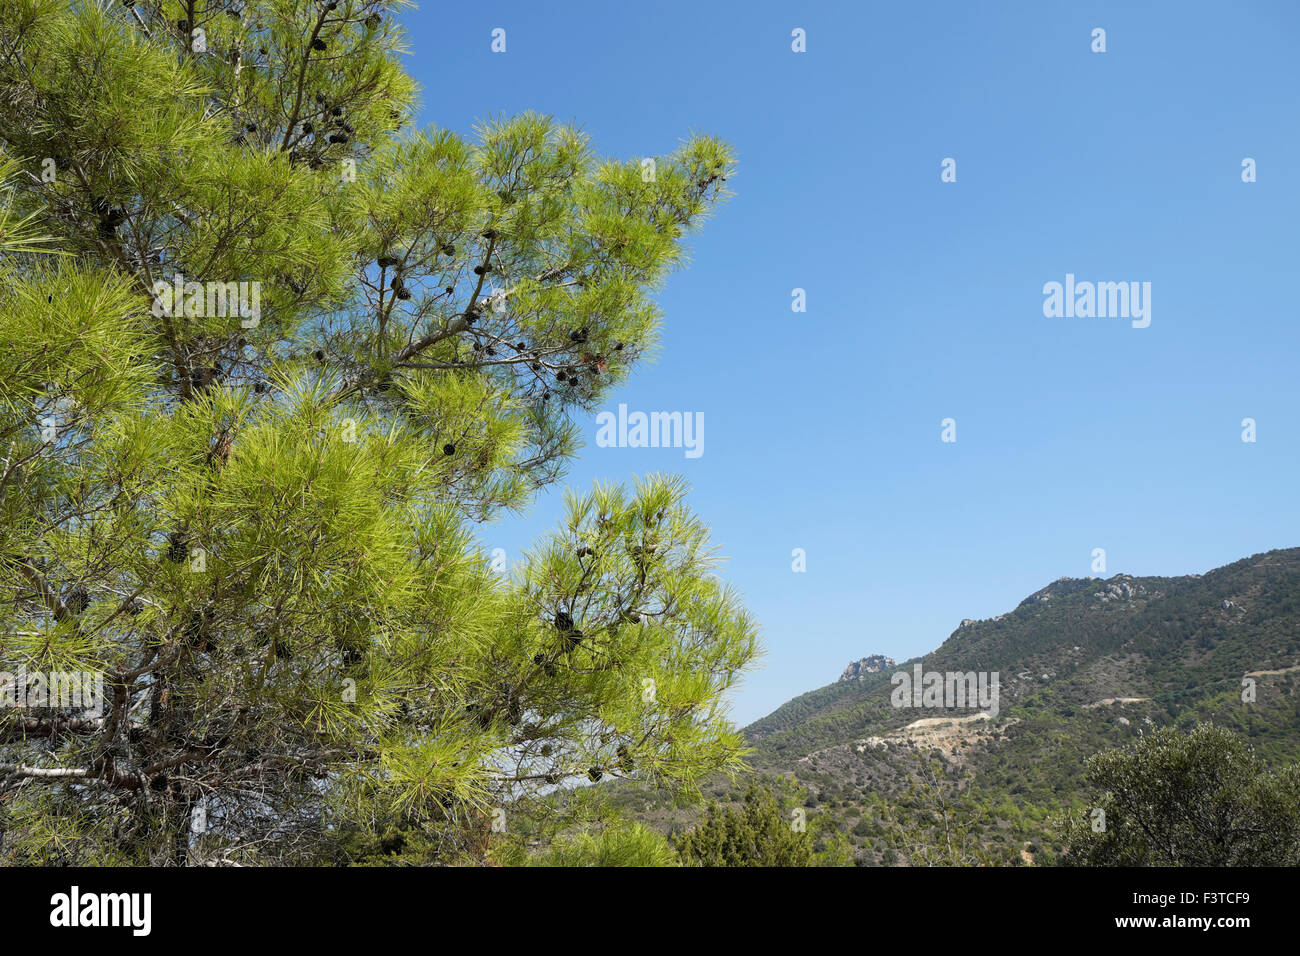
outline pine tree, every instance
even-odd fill
[[[568,516],[510,577],[492,571],[479,540],[483,524],[561,478],[578,447],[575,417],[593,408],[655,347],[660,316],[648,295],[683,258],[683,241],[722,197],[734,161],[724,143],[699,135],[658,160],[648,182],[639,160],[601,160],[580,131],[535,114],[486,121],[471,140],[441,129],[413,130],[414,84],[396,61],[405,40],[388,3],[377,0],[142,0],[132,5],[49,0],[13,0],[0,7],[0,498],[1,670],[102,672],[107,700],[101,717],[49,709],[0,711],[0,849],[9,860],[92,863],[317,862],[339,854],[330,834],[401,827],[424,836],[442,860],[483,859],[497,808],[523,814],[554,785],[634,774],[690,792],[702,777],[737,767],[743,743],[725,718],[723,696],[756,653],[756,625],[718,578],[706,527],[687,509],[683,483],[665,476],[569,496]]]
[[[668,841],[663,835],[639,823],[605,829],[598,832],[582,832],[570,839],[560,840],[551,850],[520,860],[524,865],[558,867],[668,867],[680,865],[676,855]]]
[[[727,867],[804,867],[814,865],[813,846],[806,829],[799,824],[803,817],[791,797],[789,784],[780,779],[762,784],[756,782],[749,784],[740,807],[710,804],[704,820],[696,827],[678,837],[675,847],[684,864],[690,866]]]

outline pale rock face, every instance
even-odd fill
[[[1104,602],[1115,600],[1131,600],[1135,594],[1144,593],[1140,586],[1136,590],[1127,583],[1110,583],[1105,590],[1096,592],[1094,596]]]
[[[845,669],[839,679],[841,682],[863,680],[868,675],[896,666],[896,662],[892,658],[882,655],[872,655],[850,663]]]

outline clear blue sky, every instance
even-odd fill
[[[768,655],[735,699],[733,715],[743,723],[837,677],[847,661],[878,651],[901,660],[937,647],[963,619],[999,615],[1056,577],[1091,575],[1092,548],[1107,549],[1107,574],[1195,574],[1263,550],[1300,545],[1300,323],[1300,3],[704,3],[698,2],[431,3],[401,16],[412,36],[408,66],[424,87],[422,121],[468,133],[482,116],[534,109],[580,123],[602,153],[627,158],[668,153],[689,131],[709,131],[734,143],[740,163],[732,199],[691,243],[692,263],[658,297],[667,316],[662,355],[613,396],[608,407],[704,412],[705,454],[688,460],[680,449],[596,448],[594,416],[572,485],[654,471],[683,472],[728,561],[725,572],[761,622]],[[1151,325],[1142,330],[1119,318],[1044,318],[1042,286],[1069,273],[1081,280],[1151,282]],[[517,551],[560,516],[560,492],[541,498],[528,518],[484,529],[484,545]],[[807,313],[790,311],[792,288],[807,289]],[[1092,28],[1106,29],[1107,53],[1090,52]],[[791,572],[792,548],[807,549],[807,573]],[[939,181],[944,157],[957,160],[957,183]],[[807,30],[807,53],[790,52],[793,28]],[[940,421],[957,420],[957,442],[940,442]],[[507,53],[490,52],[494,27],[507,30]],[[1258,182],[1241,182],[1242,158],[1256,159]],[[1244,417],[1257,420],[1257,443],[1241,441]]]

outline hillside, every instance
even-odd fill
[[[849,835],[860,863],[896,862],[891,824],[917,802],[907,793],[925,759],[937,756],[954,793],[966,801],[989,852],[1004,862],[1028,862],[1044,850],[1055,851],[1051,815],[1088,806],[1081,775],[1087,755],[1132,741],[1144,728],[1170,724],[1183,728],[1206,718],[1244,734],[1271,764],[1300,759],[1300,548],[1260,553],[1200,576],[1060,579],[1025,598],[1016,608],[990,620],[964,621],[934,652],[874,673],[858,673],[796,697],[744,730],[755,750],[750,763],[764,774],[793,776],[807,792],[809,809],[830,815],[833,827]],[[996,718],[973,707],[894,707],[892,675],[912,671],[918,663],[925,672],[998,672],[999,696]],[[1242,701],[1244,678],[1254,680],[1254,702]],[[725,799],[727,785],[714,791]]]

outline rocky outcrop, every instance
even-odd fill
[[[1095,597],[1099,598],[1102,602],[1108,602],[1112,600],[1128,600],[1132,598],[1134,592],[1131,586],[1126,583],[1110,583],[1104,591],[1095,592]]]
[[[896,667],[896,663],[892,658],[882,655],[872,655],[850,663],[845,669],[839,679],[841,682],[863,680],[867,675],[880,672],[888,668]]]
[[[1152,596],[1145,587],[1129,575],[1117,574],[1108,582],[1102,582],[1106,585],[1103,590],[1095,592],[1093,596],[1104,603],[1112,601],[1123,601],[1132,602],[1140,598],[1146,599]]]

